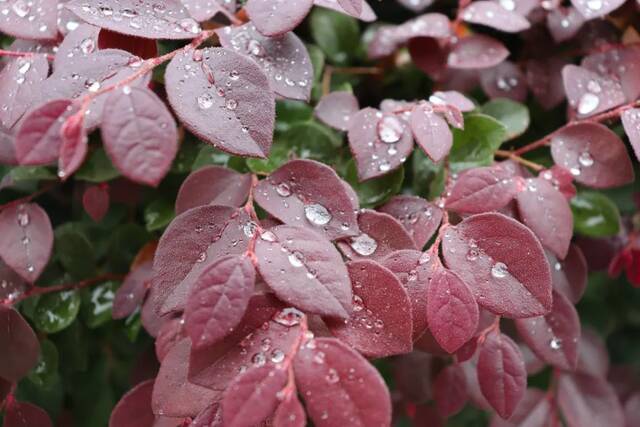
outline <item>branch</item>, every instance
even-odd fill
[[[502,150],[497,150],[495,153],[496,156],[504,158],[508,158],[516,162],[532,169],[539,172],[545,169],[545,167],[539,164],[523,158],[516,154],[517,152]]]
[[[377,75],[382,74],[384,70],[379,67],[335,67],[328,64],[325,68],[322,81],[322,92],[324,96],[330,92],[332,76],[336,73],[339,74],[362,75]]]
[[[120,280],[124,279],[125,275],[119,274],[107,273],[93,278],[78,282],[45,287],[36,286],[31,289],[12,301],[7,301],[11,304],[15,304],[31,297],[41,295],[57,292],[61,292],[69,290],[81,289],[99,283],[111,280]]]

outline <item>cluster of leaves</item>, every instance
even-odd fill
[[[0,120],[0,405],[4,427],[61,425],[158,426],[336,426],[445,425],[620,427],[640,425],[639,333],[640,223],[634,202],[635,158],[640,158],[640,37],[634,28],[635,5],[617,0],[574,0],[569,4],[520,0],[439,2],[415,0],[366,4],[365,0],[0,0],[0,29],[3,33]]]

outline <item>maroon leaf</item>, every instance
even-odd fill
[[[28,2],[23,0],[11,0],[3,4],[0,16],[0,31],[15,37],[24,39],[47,40],[55,39],[57,32],[57,27],[56,23],[58,2],[54,0],[33,0]]]
[[[100,223],[109,210],[110,202],[109,190],[107,185],[93,185],[85,189],[82,199],[83,206],[88,215],[97,223]]]
[[[63,124],[60,130],[61,142],[59,151],[58,168],[57,176],[63,181],[67,179],[77,171],[84,161],[88,150],[88,144],[87,135],[84,126],[84,112],[79,111],[66,119]]]
[[[496,66],[482,71],[481,74],[481,85],[486,94],[491,98],[505,98],[520,102],[525,102],[527,95],[527,83],[524,74],[516,64],[506,60]],[[495,3],[486,1],[488,3]]]
[[[540,172],[539,177],[543,178],[551,183],[553,187],[560,191],[567,200],[571,200],[578,193],[573,183],[573,175],[567,170],[559,166],[555,165],[548,169],[544,170]]]
[[[463,20],[470,23],[483,25],[491,27],[501,31],[513,33],[523,31],[529,28],[530,25],[526,18],[514,11],[506,8],[497,2],[480,0],[470,4],[463,10],[462,15]]]
[[[429,329],[441,347],[449,353],[454,353],[463,345],[472,338],[477,329],[479,316],[478,306],[470,289],[456,274],[443,268],[439,268],[434,274],[428,288],[427,303],[427,314]]]
[[[633,44],[625,45],[605,50],[601,52],[594,52],[584,57],[581,62],[582,66],[604,77],[619,81],[621,85],[627,101],[632,102],[640,95],[640,77],[638,74],[638,64],[640,60],[640,47]]]
[[[491,421],[490,427],[547,427],[552,416],[552,409],[547,394],[539,390],[532,388],[528,388],[524,396],[509,419],[505,420],[496,416]]]
[[[353,197],[353,190],[329,167],[321,163],[309,160],[294,160],[285,164],[256,186],[255,197],[256,202],[270,214],[287,224],[305,227],[323,234],[332,240],[357,234],[356,212],[358,208],[357,197]]]
[[[226,257],[220,258],[206,267],[195,282],[187,303],[185,314],[185,325],[194,347],[199,348],[213,344],[229,334],[236,327],[243,317],[255,287],[255,271],[251,262],[247,257],[231,255]]]
[[[573,232],[573,216],[566,198],[545,179],[537,178],[531,178],[526,181],[525,189],[516,195],[520,215],[524,224],[528,226],[538,237],[542,245],[550,250],[561,259],[566,258]]]
[[[14,125],[33,104],[39,96],[37,91],[39,83],[47,78],[49,67],[47,59],[44,55],[36,55],[34,56],[14,59],[7,63],[4,68],[0,71],[0,88],[3,92],[4,100],[3,106],[0,109],[0,121],[2,125],[8,129]]]
[[[633,149],[637,159],[640,159],[640,109],[633,108],[635,109],[629,109],[622,112],[621,117],[622,123],[626,134]]]
[[[459,412],[464,406],[468,400],[466,379],[463,371],[460,365],[454,364],[446,367],[438,374],[434,382],[433,387],[434,398],[440,415],[447,418]]]
[[[516,344],[508,337],[497,331],[488,333],[481,347],[478,360],[478,381],[483,395],[500,416],[505,419],[510,417],[525,393],[527,380],[527,376],[522,355]]]
[[[442,42],[435,38],[429,37],[417,37],[411,39],[408,44],[409,53],[415,66],[421,70],[434,80],[440,80],[444,78],[445,74],[448,70],[447,61],[449,53],[448,47]]]
[[[38,361],[40,346],[37,338],[33,330],[26,321],[17,311],[10,307],[4,305],[0,305],[0,345],[3,350],[0,356],[0,377],[15,382],[19,381],[23,377],[35,366]]]
[[[341,2],[348,2],[359,1],[357,0],[314,0],[314,4],[318,6],[334,10],[339,12],[344,13],[364,21],[369,22],[375,21],[377,17],[374,12],[368,4],[363,0],[361,0],[362,6],[361,12],[357,13],[351,13],[351,11],[347,10],[342,6]]]
[[[616,134],[602,124],[585,122],[569,125],[553,136],[551,140],[551,153],[555,163],[569,171],[577,182],[595,188],[607,188],[619,186],[632,182],[634,178],[634,172],[631,162],[624,144]]]
[[[409,353],[412,348],[412,322],[411,305],[407,292],[392,272],[374,261],[366,260],[358,260],[347,264],[353,290],[353,309],[349,318],[345,320],[327,320],[327,325],[333,334],[352,348],[367,357],[385,357],[396,354]]]
[[[464,282],[469,285],[479,304],[496,314],[514,318],[523,318],[546,314],[550,310],[552,305],[550,269],[539,241],[528,228],[514,220],[498,213],[487,213],[472,216],[446,231],[443,242],[443,252],[447,267],[459,275]]]
[[[338,5],[348,14],[352,16],[358,16],[362,13],[363,7],[363,0],[337,0]]]
[[[112,312],[113,319],[121,319],[127,317],[135,311],[142,302],[147,292],[148,287],[153,277],[153,272],[151,262],[146,262],[131,271],[125,278],[122,284],[118,289],[114,297]]]
[[[580,300],[586,289],[588,276],[587,263],[581,249],[573,243],[569,248],[567,255],[564,260],[558,260],[552,256],[549,257],[549,262],[551,267],[553,286],[555,290],[566,296],[574,305]]]
[[[232,50],[256,62],[269,79],[271,88],[276,94],[286,98],[298,100],[308,100],[310,95],[314,76],[313,68],[305,45],[295,34],[291,32],[276,38],[271,38],[264,36],[258,32],[253,24],[249,23],[242,26],[236,27],[227,26],[217,31],[222,47]]]
[[[148,0],[119,0],[114,4],[115,8],[110,5],[105,5],[101,0],[72,0],[65,6],[83,20],[93,25],[120,33],[151,39],[188,39],[196,37],[202,30],[179,0],[166,0],[161,3],[154,3]]]
[[[239,54],[224,48],[208,48],[201,50],[189,50],[175,56],[167,67],[165,78],[168,98],[176,114],[193,133],[222,150],[236,155],[258,157],[267,157],[271,147],[275,118],[275,97],[269,89],[269,79],[255,62]]]
[[[527,61],[527,68],[526,73],[528,86],[538,102],[544,109],[549,110],[558,105],[565,97],[562,75],[562,70],[567,63],[565,58],[551,57],[540,60],[535,59]]]
[[[96,51],[98,47],[98,40],[100,29],[92,25],[83,23],[67,34],[60,44],[54,59],[53,66],[54,70],[61,70],[70,65],[77,63],[80,58],[85,58]]]
[[[292,30],[300,24],[310,11],[313,4],[313,0],[278,0],[274,1],[266,0],[248,0],[245,7],[249,17],[260,33],[266,36],[278,36],[286,33]]]
[[[158,361],[162,362],[174,346],[187,337],[182,317],[175,317],[173,318],[161,319],[163,322],[156,334],[156,338],[154,348],[156,357]]]
[[[569,40],[575,36],[585,23],[585,19],[579,11],[573,7],[559,7],[549,11],[546,18],[547,27],[555,42],[560,43]]]
[[[567,65],[562,69],[562,74],[565,91],[570,104],[576,111],[579,118],[588,117],[615,107],[624,103],[626,98],[622,87],[620,83],[617,79],[601,76],[596,73],[585,68],[572,65]]]
[[[25,291],[30,287],[22,277],[21,277],[13,270],[0,258],[0,283],[2,284],[0,287],[0,303],[11,303],[24,294]]]
[[[158,46],[156,40],[137,37],[115,32],[105,29],[100,29],[98,37],[98,45],[99,49],[120,49],[128,52],[142,59],[150,59],[158,56]]]
[[[334,427],[350,425],[367,426],[387,426],[391,424],[391,406],[389,393],[383,379],[375,368],[368,363],[363,357],[338,340],[330,338],[317,338],[301,348],[294,362],[296,382],[306,404],[307,411],[316,427]]]
[[[624,2],[624,0],[598,0],[594,1],[582,0],[571,0],[572,5],[588,20],[604,16],[621,6]]]
[[[111,414],[109,421],[109,427],[154,427],[155,416],[151,410],[151,403],[154,384],[154,380],[148,380],[139,384],[126,393],[115,406]]]
[[[236,207],[240,207],[247,199],[251,185],[251,176],[248,174],[241,174],[231,169],[218,166],[206,166],[190,174],[183,182],[178,193],[175,206],[176,214],[180,214],[194,207],[206,205],[219,205]]]
[[[222,402],[223,419],[225,426],[233,427],[252,426],[260,423],[274,412],[278,405],[277,393],[283,389],[287,382],[287,370],[279,366],[265,365],[249,369],[237,377],[229,386],[225,392]]]
[[[273,422],[274,427],[304,427],[306,424],[306,416],[304,408],[296,395],[291,392],[279,405],[274,415]]]
[[[513,172],[503,165],[499,164],[493,166],[476,168],[466,171],[456,180],[446,201],[446,208],[462,213],[478,213],[501,209],[505,206],[515,197],[518,190],[518,182],[515,178]]]
[[[117,168],[128,178],[135,182],[152,186],[157,186],[167,173],[178,150],[178,138],[176,125],[172,115],[158,96],[149,90],[126,86],[121,90],[116,90],[110,95],[103,112],[102,137],[107,152]]]
[[[0,211],[0,233],[3,237],[0,242],[0,255],[4,262],[28,282],[33,283],[41,274],[49,260],[53,244],[53,230],[47,213],[37,204],[31,203],[27,204],[14,204]]]
[[[369,259],[380,260],[396,250],[411,249],[415,250],[416,248],[414,241],[399,221],[387,214],[374,211],[363,208],[358,215],[358,224],[361,234],[346,241],[338,242],[338,246],[342,253],[350,259]]]
[[[389,214],[398,220],[404,227],[412,238],[418,248],[424,247],[434,234],[440,225],[443,213],[441,208],[426,200],[416,196],[408,196],[400,195],[392,197],[386,204],[379,208],[381,212]]]
[[[342,131],[349,131],[350,122],[351,118],[360,110],[357,98],[351,92],[341,91],[336,92],[332,92],[322,97],[315,108],[315,116],[321,121],[329,126]]]
[[[452,47],[447,60],[449,67],[457,69],[478,69],[494,67],[507,58],[509,52],[503,44],[495,39],[481,34],[474,34],[461,39]]]
[[[0,164],[5,165],[12,165],[10,166],[18,165],[18,161],[16,157],[14,138],[12,134],[7,130],[0,126]],[[4,184],[0,184],[0,188],[1,186]]]
[[[39,407],[27,402],[15,402],[15,401],[8,404],[5,413],[3,427],[54,427],[46,411]]]
[[[594,376],[566,373],[560,376],[558,383],[558,405],[569,427],[579,427],[588,425],[601,426],[624,426],[624,414],[620,403],[613,389],[604,379]]]
[[[411,128],[419,146],[434,162],[438,162],[448,155],[453,143],[453,137],[446,121],[440,116],[433,111],[433,107],[429,104],[423,103],[416,106],[411,113]]]
[[[264,232],[256,242],[255,253],[258,258],[258,268],[265,281],[280,299],[301,309],[313,313],[342,318],[348,318],[351,308],[352,290],[347,270],[337,250],[329,242],[324,240],[315,232],[295,226],[281,225]]]
[[[373,108],[365,108],[351,118],[349,126],[348,138],[350,148],[356,162],[359,180],[363,181],[383,175],[400,167],[404,162],[413,149],[413,138],[407,123],[402,119],[392,114],[385,114]]]

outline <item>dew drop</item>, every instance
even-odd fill
[[[495,278],[502,278],[506,277],[508,272],[508,268],[504,263],[500,262],[494,264],[491,270],[491,275]]]
[[[372,237],[365,233],[351,239],[350,247],[357,253],[362,256],[369,256],[373,254],[376,250],[378,246],[376,241]]]
[[[588,151],[585,151],[580,154],[578,158],[579,163],[584,167],[589,167],[593,165],[594,164],[594,160]]]
[[[264,48],[258,40],[252,39],[248,42],[247,47],[247,49],[251,54],[255,56],[260,57],[264,56],[265,52]]]
[[[315,203],[315,204],[304,205],[304,210],[305,216],[309,222],[315,225],[319,226],[328,224],[332,218],[331,213],[323,205]]]
[[[430,262],[431,258],[430,254],[426,252],[423,252],[418,261],[418,264],[423,265],[429,262]]]
[[[18,223],[21,227],[25,227],[29,225],[30,221],[30,217],[28,213],[24,212],[19,212],[17,216],[17,219]]]
[[[561,271],[562,269],[562,264],[560,262],[556,262],[554,265],[554,269],[557,271]]]
[[[263,352],[259,352],[255,354],[254,354],[251,359],[252,363],[256,366],[261,366],[265,365],[266,361],[266,357]]]
[[[403,126],[399,119],[394,116],[388,115],[380,119],[377,126],[378,136],[383,143],[389,144],[393,144],[399,142],[403,134],[404,130]]]
[[[289,327],[294,326],[299,324],[304,315],[301,311],[290,307],[291,308],[286,308],[282,310],[275,315],[273,319],[276,323]]]
[[[31,62],[27,60],[26,61],[21,59],[20,61],[24,61],[22,62],[18,62],[19,68],[18,67],[18,72],[21,74],[26,74],[29,70],[31,67]]]
[[[340,379],[338,372],[333,368],[330,368],[327,373],[326,378],[325,376],[326,381],[330,384],[334,384],[338,382]]]
[[[296,251],[296,252],[291,253],[288,257],[290,264],[294,267],[298,268],[303,266],[304,264],[304,255],[301,253]]]
[[[288,184],[283,182],[279,183],[276,187],[276,191],[279,196],[283,197],[287,197],[291,195],[291,190]]]
[[[471,248],[467,253],[467,255],[466,257],[468,261],[476,261],[479,255],[478,251],[475,249]]]
[[[354,295],[352,300],[353,310],[355,312],[359,312],[363,310],[364,308],[364,303],[361,297],[357,295]]]
[[[201,263],[207,260],[207,256],[206,252],[201,252],[198,257],[196,261],[197,263]]]
[[[598,11],[599,10],[603,7],[603,3],[602,0],[588,0],[586,3],[587,7],[592,10],[594,11]]]
[[[202,109],[208,109],[212,107],[213,105],[213,98],[208,92],[197,97],[198,106]]]
[[[599,97],[591,93],[587,92],[582,95],[579,101],[577,111],[578,109],[578,113],[584,115],[589,114],[596,110],[600,102]]]
[[[238,105],[237,101],[233,99],[227,99],[225,105],[228,110],[232,110],[232,111],[236,109]]]
[[[558,350],[561,348],[562,344],[562,343],[561,339],[555,337],[551,339],[549,343],[550,348],[554,350]]]
[[[31,9],[30,5],[27,1],[23,0],[18,0],[12,5],[12,9],[13,11],[18,17],[23,18],[28,15]]]
[[[270,358],[273,363],[280,363],[285,360],[285,356],[284,352],[278,349],[274,349],[271,354],[271,358]]]
[[[257,227],[257,225],[253,222],[248,222],[243,225],[243,233],[248,237],[253,237],[255,234]]]

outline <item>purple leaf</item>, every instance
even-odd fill
[[[475,104],[468,98],[459,92],[455,91],[435,91],[429,98],[429,102],[434,105],[447,105],[452,106],[456,108],[462,112],[469,112],[475,110]]]
[[[151,403],[154,384],[154,380],[147,380],[137,385],[126,393],[114,407],[109,420],[109,427],[152,427],[156,418],[151,410]]]
[[[568,125],[551,138],[551,153],[555,163],[569,171],[577,182],[593,188],[610,188],[624,185],[633,181],[634,177],[633,167],[625,146],[621,139],[612,131],[602,124],[585,122]]]
[[[576,244],[571,244],[564,260],[557,260],[554,256],[549,256],[549,261],[551,268],[553,284],[554,289],[563,294],[574,304],[580,300],[586,289],[588,276],[587,262],[580,248]]]
[[[391,425],[391,401],[388,389],[378,371],[356,352],[336,339],[328,338],[317,338],[309,345],[301,347],[294,361],[296,383],[301,394],[305,400],[307,411],[315,426],[320,427],[337,427],[350,425],[365,426],[384,426]]]
[[[338,5],[349,15],[357,17],[362,13],[364,0],[337,0]]]
[[[104,217],[108,212],[110,204],[110,199],[108,187],[107,185],[92,185],[85,189],[82,198],[83,207],[92,220],[97,223],[100,223]]]
[[[413,150],[413,138],[408,125],[404,120],[393,114],[384,114],[378,110],[371,108],[365,108],[352,117],[350,121],[348,135],[349,145],[356,162],[359,180],[363,181],[383,175],[400,167]]]
[[[256,242],[255,253],[258,259],[258,268],[265,281],[280,299],[301,309],[313,313],[342,318],[347,318],[351,310],[352,289],[347,270],[337,249],[316,233],[307,229],[288,225],[281,225],[264,232]]]
[[[482,88],[489,98],[505,98],[520,102],[525,102],[527,95],[527,84],[525,76],[518,66],[511,62],[506,60],[496,66],[482,71],[480,76]]]
[[[567,63],[565,58],[551,57],[541,60],[533,59],[526,62],[526,73],[528,86],[538,102],[544,109],[549,110],[555,107],[563,101],[565,97],[562,75],[562,70]]]
[[[151,282],[153,277],[153,272],[151,262],[146,262],[129,272],[121,285],[116,292],[113,303],[112,316],[115,320],[125,318],[134,312],[142,302],[147,292],[148,286]]]
[[[343,3],[357,2],[359,0],[314,0],[315,5],[337,11],[354,17],[366,22],[372,22],[377,19],[376,15],[372,9],[364,0],[360,0],[362,7],[360,12],[354,13],[356,11],[347,10],[343,7]]]
[[[361,233],[357,236],[338,243],[338,247],[345,256],[350,259],[369,259],[380,260],[396,250],[411,249],[415,250],[416,248],[414,241],[399,221],[387,214],[374,211],[363,208],[358,215],[358,225]]]
[[[236,9],[236,0],[181,0],[182,4],[186,7],[191,16],[199,22],[206,21],[214,17],[219,13],[226,15],[225,11],[233,13]]]
[[[461,39],[452,47],[447,60],[449,67],[456,69],[478,69],[489,68],[499,64],[508,57],[509,52],[501,42],[493,38],[479,34],[474,34]]]
[[[444,417],[449,417],[459,412],[465,405],[468,399],[467,386],[464,372],[459,364],[454,364],[446,367],[440,371],[434,381],[433,388],[434,399],[436,403],[439,414]]]
[[[494,416],[489,427],[544,427],[548,426],[552,416],[552,410],[550,402],[546,393],[534,388],[527,388],[525,394],[512,415],[507,421],[498,416]]]
[[[245,313],[250,299],[255,287],[255,270],[248,257],[232,255],[220,258],[206,267],[195,282],[187,303],[185,313],[185,324],[194,348],[201,348],[215,343],[230,333],[240,322]]]
[[[0,126],[0,164],[13,166],[18,164],[18,161],[16,157],[15,146],[14,138],[11,132],[7,130]],[[2,188],[3,183],[0,183],[0,188]]]
[[[168,172],[178,149],[178,137],[176,125],[172,115],[160,98],[148,89],[144,89],[126,86],[121,90],[116,90],[109,97],[104,109],[101,129],[102,139],[106,150],[115,165],[126,177],[135,182],[156,187]]]
[[[479,385],[483,395],[500,416],[505,419],[511,416],[525,393],[527,381],[527,376],[522,355],[516,344],[507,336],[496,330],[486,335],[486,338],[480,349],[477,368]]]
[[[469,217],[454,227],[448,228],[444,236],[442,249],[447,266],[458,275],[471,289],[480,305],[496,314],[512,318],[523,318],[546,314],[552,307],[551,282],[551,275],[549,266],[540,243],[528,228],[514,220],[498,213],[485,213]]]
[[[438,268],[434,274],[428,288],[427,301],[427,316],[430,331],[441,347],[449,353],[453,353],[473,337],[477,329],[479,316],[478,306],[471,291],[458,275],[444,268]]]
[[[430,202],[417,196],[399,195],[392,198],[383,206],[378,211],[391,215],[401,223],[414,241],[417,248],[423,248],[426,244],[433,236],[440,225],[443,214],[442,209]]]
[[[602,17],[608,14],[619,7],[624,3],[624,0],[571,0],[572,5],[584,16],[587,21],[595,18]]]
[[[72,0],[65,6],[87,23],[116,32],[144,38],[156,39],[190,39],[196,37],[202,30],[179,0],[166,0],[160,3],[144,0],[118,0],[111,5],[106,5],[100,0]]]
[[[442,80],[452,72],[448,68],[447,62],[449,53],[448,47],[442,42],[435,38],[427,37],[418,37],[410,40],[408,44],[408,49],[414,65],[425,73],[431,78],[438,81]],[[474,82],[474,88],[475,86],[477,82]]]
[[[583,58],[581,62],[581,66],[606,78],[619,81],[622,87],[626,100],[629,102],[635,101],[640,94],[640,82],[639,69],[638,65],[640,61],[640,47],[632,44],[626,46],[622,46],[605,50],[601,52],[594,52]]]
[[[4,349],[0,355],[0,377],[15,383],[21,379],[37,364],[40,350],[40,346],[37,338],[32,328],[22,316],[14,309],[4,305],[0,305],[0,346]]]
[[[513,172],[501,164],[492,166],[476,168],[466,171],[456,180],[446,201],[446,208],[462,213],[478,213],[501,209],[513,199],[518,191],[518,182],[515,178]]]
[[[39,96],[37,92],[39,82],[43,81],[47,77],[49,68],[48,61],[44,55],[36,55],[31,57],[17,58],[10,61],[0,72],[0,85],[4,98],[4,103],[3,108],[0,108],[0,121],[5,128],[9,129],[14,125],[33,104]]]
[[[71,64],[77,63],[79,58],[84,58],[93,53],[98,49],[98,37],[101,29],[89,24],[80,24],[77,28],[67,34],[60,44],[56,53],[53,64],[54,70],[61,70]]]
[[[190,174],[183,182],[178,193],[175,206],[176,214],[180,214],[194,207],[209,205],[218,205],[236,207],[241,207],[247,199],[251,185],[251,175],[247,174],[241,174],[231,169],[218,166],[206,166]]]
[[[327,326],[336,337],[366,357],[377,358],[410,352],[412,348],[412,320],[411,305],[407,292],[393,272],[373,261],[367,260],[358,260],[347,264],[353,290],[353,309],[349,318],[345,320],[327,320]]]
[[[0,15],[0,31],[20,39],[39,40],[51,40],[56,38],[57,32],[57,10],[58,2],[55,0],[33,0],[29,1],[21,0],[11,0],[2,4],[2,12]]]
[[[341,91],[336,92],[332,92],[322,97],[315,108],[315,115],[320,121],[333,128],[343,131],[349,130],[350,120],[360,110],[358,100],[351,92]]]
[[[322,234],[332,240],[356,234],[358,229],[356,214],[358,207],[358,201],[349,185],[340,178],[333,169],[321,163],[309,160],[294,160],[287,163],[274,172],[266,179],[260,181],[255,190],[255,201],[270,214],[286,224],[304,227]]]
[[[248,0],[245,7],[249,17],[260,33],[270,37],[282,35],[296,28],[305,18],[313,6],[313,0]]]
[[[622,123],[626,134],[633,149],[637,159],[640,159],[640,109],[632,108],[633,109],[628,109],[622,112],[621,117]]]
[[[208,48],[201,50],[189,50],[175,56],[167,67],[165,78],[168,98],[175,112],[188,129],[205,141],[224,151],[237,155],[263,158],[268,156],[272,143],[275,118],[275,98],[269,87],[269,79],[255,62],[239,54],[224,48]]]
[[[576,110],[578,118],[585,118],[618,106],[624,103],[626,99],[624,91],[620,83],[617,79],[600,76],[594,72],[582,67],[571,65],[566,65],[562,71],[563,82],[566,95],[570,105]]]
[[[434,112],[433,107],[429,104],[423,103],[416,106],[411,113],[411,129],[419,146],[434,162],[438,162],[448,155],[453,143],[453,136],[446,121],[441,116]]]
[[[291,392],[279,405],[273,417],[273,425],[276,427],[302,427],[306,426],[306,416],[304,408],[296,395]]]
[[[120,49],[142,59],[150,59],[158,56],[158,42],[154,39],[146,39],[134,36],[119,33],[105,29],[100,29],[98,37],[98,48],[102,50],[107,49]]]
[[[497,2],[480,0],[472,2],[463,10],[462,15],[463,20],[467,22],[491,27],[501,31],[512,33],[520,32],[528,29],[530,25],[526,18],[514,11],[507,9]]]
[[[27,402],[12,402],[7,405],[4,420],[3,427],[52,427],[53,425],[49,416],[46,411],[39,407]]]
[[[415,12],[419,12],[425,9],[432,4],[434,0],[397,0],[401,5]]]
[[[598,426],[621,426],[625,425],[623,410],[613,388],[604,379],[594,376],[565,373],[559,377],[557,394],[558,404],[566,422],[569,427],[580,427],[589,425]]]
[[[286,98],[305,101],[309,99],[314,78],[314,73],[307,49],[302,41],[292,31],[276,38],[269,38],[259,33],[253,24],[249,23],[238,27],[227,26],[217,31],[222,47],[232,50],[256,62],[269,79],[271,89],[278,95]]]
[[[30,288],[29,284],[13,270],[0,258],[0,282],[3,284],[0,287],[0,303],[11,303],[24,294],[26,290]]]
[[[3,237],[0,242],[0,255],[4,262],[28,282],[33,283],[40,275],[49,261],[53,244],[53,230],[47,213],[37,204],[31,203],[27,204],[14,204],[0,211],[0,233]]]
[[[555,42],[558,43],[572,39],[580,30],[584,24],[585,20],[581,13],[573,7],[563,7],[561,6],[549,11],[546,17],[546,21],[547,27]]]
[[[77,112],[65,120],[60,130],[61,143],[59,149],[58,170],[57,175],[63,182],[77,171],[84,161],[88,150],[88,140],[84,125],[85,114],[82,112]]]

